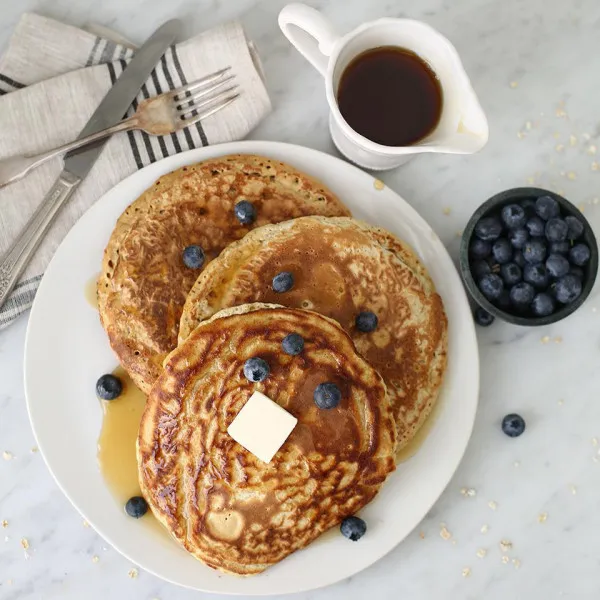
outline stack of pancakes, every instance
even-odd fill
[[[446,364],[447,323],[442,303],[428,274],[411,248],[388,232],[352,219],[345,205],[319,182],[283,163],[257,156],[234,154],[189,166],[164,176],[131,205],[119,219],[105,252],[98,292],[101,321],[119,361],[148,397],[137,440],[141,490],[156,517],[188,551],[211,567],[243,576],[258,573],[311,541],[370,502],[395,466],[395,454],[415,436],[437,399]],[[270,463],[264,463],[232,439],[226,430],[254,391],[262,392],[298,419],[297,426]],[[335,382],[343,394],[339,406],[329,410],[319,409],[313,401],[314,388],[321,382]],[[259,384],[248,381],[242,372],[245,360],[259,356],[268,362],[271,374]],[[201,245],[207,259],[199,270],[186,267],[181,256],[188,245]],[[235,217],[234,206],[243,199],[253,204],[257,220],[246,226]],[[300,334],[306,343],[300,355],[285,354],[280,343],[289,333]],[[378,328],[368,333],[358,330],[355,317],[366,310],[377,315]],[[273,291],[273,277],[284,271],[293,274],[294,286],[285,293]]]

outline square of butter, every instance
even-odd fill
[[[227,430],[230,436],[247,450],[268,464],[276,453],[281,447],[297,424],[297,419],[283,408],[262,393],[255,391],[229,426]]]

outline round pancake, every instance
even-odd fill
[[[386,231],[348,218],[305,217],[288,222],[259,228],[228,248],[200,276],[188,296],[180,324],[180,339],[184,339],[198,323],[224,308],[250,302],[277,302],[286,306],[311,309],[334,319],[350,334],[358,350],[382,374],[390,396],[398,431],[398,449],[407,444],[429,415],[438,396],[446,364],[447,322],[441,299],[426,271],[411,248]],[[380,322],[373,333],[362,333],[355,328],[355,318],[360,311],[373,311]],[[271,286],[272,278],[280,271],[291,271],[295,279],[294,287],[287,293],[275,293]]]
[[[138,440],[138,465],[142,492],[155,515],[189,552],[211,567],[239,575],[257,574],[305,545],[367,504],[377,493],[389,473],[394,470],[395,428],[385,386],[379,374],[357,353],[349,336],[333,321],[314,312],[263,304],[255,304],[224,310],[201,324],[167,359],[164,370],[150,392],[141,423]],[[299,422],[269,464],[263,462],[232,439],[226,430],[254,391],[262,392],[297,418]],[[315,387],[325,381],[335,382],[343,393],[339,406],[328,410],[319,409],[312,398]],[[269,363],[270,375],[261,383],[249,382],[242,373],[245,360],[258,355]],[[301,334],[306,342],[302,353],[293,357],[281,350],[282,339],[291,332]]]
[[[104,254],[102,270],[98,283],[98,302],[101,321],[108,335],[110,343],[120,362],[140,389],[147,393],[160,372],[165,355],[176,346],[179,322],[185,299],[200,271],[188,268],[183,264],[182,253],[185,247],[195,244],[202,246],[206,256],[204,267],[230,243],[242,237],[254,227],[312,214],[331,216],[349,215],[348,211],[340,201],[319,182],[284,163],[253,155],[230,155],[187,166],[163,176],[125,211],[118,220]],[[251,225],[241,225],[234,214],[234,205],[241,200],[251,201],[257,210],[257,220]]]

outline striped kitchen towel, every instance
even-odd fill
[[[133,103],[128,114],[132,114],[141,100],[179,86],[230,65],[242,92],[237,101],[205,122],[168,136],[154,137],[138,131],[115,135],[106,145],[96,164],[58,216],[8,300],[0,310],[0,330],[30,308],[43,273],[59,244],[77,219],[104,193],[125,177],[148,164],[175,153],[199,147],[243,138],[271,109],[259,61],[252,43],[247,40],[240,24],[232,21],[170,48],[157,66]],[[0,58],[0,157],[41,152],[76,138],[103,97],[121,73],[135,51],[125,40],[118,39],[104,31],[99,35],[32,14],[25,14],[18,24],[5,52]],[[0,190],[0,257],[19,235],[24,226],[62,169],[62,159],[57,158],[34,171],[23,180]]]

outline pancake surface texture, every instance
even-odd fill
[[[357,354],[350,338],[336,323],[314,312],[263,304],[252,304],[225,310],[200,325],[170,356],[150,393],[140,427],[138,442],[138,463],[142,492],[156,516],[190,553],[211,567],[238,575],[256,574],[286,557],[363,507],[374,497],[390,472],[394,470],[395,430],[385,386],[379,374]],[[263,462],[232,439],[226,430],[254,391],[262,392],[297,418],[299,422],[269,464]],[[343,397],[337,407],[326,410],[318,408],[313,399],[314,387],[325,381],[337,383]],[[244,361],[257,355],[268,362],[271,374],[261,383],[252,383],[243,376]],[[281,347],[283,338],[290,333],[301,334],[305,343],[303,351],[295,357],[284,353]]]
[[[104,254],[102,270],[98,283],[99,316],[118,359],[140,389],[147,394],[160,372],[164,358],[177,344],[178,327],[185,298],[201,270],[185,267],[182,257],[183,250],[190,245],[201,245],[206,258],[202,269],[230,243],[241,238],[252,228],[307,215],[341,216],[350,214],[340,201],[319,182],[283,163],[255,155],[230,155],[184,167],[165,175],[128,207],[118,220]],[[234,205],[243,200],[251,202],[256,210],[256,221],[249,225],[242,225],[234,214]]]
[[[289,307],[310,309],[334,319],[350,334],[359,352],[381,373],[388,389],[398,431],[398,450],[407,444],[429,415],[438,396],[446,366],[447,321],[442,302],[429,276],[412,249],[386,231],[349,218],[304,217],[296,220],[260,228],[228,248],[200,276],[191,291],[185,305],[180,328],[180,339],[184,339],[203,320],[225,308],[251,302],[275,302]],[[356,329],[355,320],[360,311],[372,311],[378,318],[378,327],[369,334]],[[274,276],[281,271],[290,271],[294,277],[294,286],[284,294],[273,291],[271,283]]]

